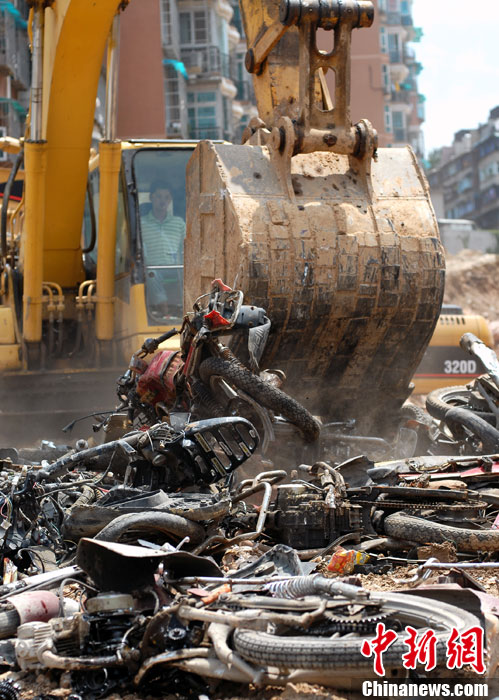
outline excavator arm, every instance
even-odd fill
[[[97,88],[104,52],[114,18],[119,8],[116,0],[101,0],[91,3],[81,0],[57,0],[50,2],[34,0],[32,10],[32,32],[33,78],[30,107],[29,137],[25,142],[25,159],[26,221],[22,244],[20,269],[24,273],[23,338],[28,348],[38,348],[42,335],[42,303],[43,284],[47,279],[61,300],[64,288],[73,288],[84,280],[81,251],[81,233]]]
[[[246,66],[252,73],[260,117],[249,124],[242,146],[200,143],[187,169],[187,189],[190,197],[185,254],[184,302],[187,307],[215,276],[237,284],[253,304],[266,308],[274,326],[262,362],[264,366],[282,367],[288,375],[287,389],[326,421],[353,416],[369,427],[397,410],[410,393],[410,380],[431,337],[440,310],[444,281],[444,258],[426,179],[411,148],[378,150],[375,130],[366,119],[352,125],[350,115],[350,44],[352,30],[367,31],[375,16],[371,0],[269,0],[240,0],[248,44]],[[333,49],[327,54],[317,50],[317,31],[332,31]],[[329,69],[335,72],[335,89],[332,98],[327,93],[323,74]]]

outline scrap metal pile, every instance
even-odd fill
[[[371,654],[382,630],[392,639],[382,659],[385,677],[420,678],[431,672],[457,677],[461,672],[495,674],[499,658],[490,641],[497,632],[499,603],[461,572],[469,566],[499,567],[499,367],[496,356],[468,333],[462,344],[481,359],[487,371],[469,386],[440,390],[428,396],[427,412],[405,404],[382,436],[360,434],[353,420],[322,425],[302,405],[279,389],[285,379],[279,370],[259,372],[258,365],[271,323],[262,309],[243,305],[242,295],[218,282],[184,319],[179,352],[157,351],[165,337],[146,341],[117,385],[121,406],[101,425],[102,444],[79,441],[73,450],[46,444],[39,449],[3,449],[0,453],[0,535],[3,575],[0,597],[0,662],[5,668],[68,674],[73,693],[89,699],[127,690],[176,693],[180,697],[208,697],[220,681],[276,686],[299,680],[344,688],[380,673]],[[411,563],[417,572],[409,584],[420,585],[432,570],[442,568],[448,572],[447,585],[425,586],[423,594],[367,591],[355,578],[341,578],[359,572],[381,574]],[[434,636],[434,662],[401,668],[408,643],[400,637],[406,629]],[[449,639],[475,634],[475,662],[448,669]],[[455,561],[442,563],[424,556],[424,545],[446,544]],[[219,340],[225,334],[241,360]],[[10,698],[19,692],[9,684]]]

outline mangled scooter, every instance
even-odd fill
[[[180,333],[181,339],[179,351],[162,350],[147,364],[144,358],[158,350],[159,344],[179,333],[175,328],[156,339],[147,339],[140,350],[132,356],[129,369],[118,382],[118,394],[132,421],[141,420],[147,424],[156,422],[158,418],[177,411],[190,413],[197,418],[242,414],[247,415],[263,434],[264,446],[273,432],[272,423],[273,413],[282,416],[299,429],[306,443],[316,441],[320,432],[320,423],[299,403],[278,388],[283,373],[268,371],[259,374],[258,365],[267,340],[271,324],[263,309],[243,304],[243,292],[226,287],[221,280],[214,280],[210,293],[199,297],[194,304],[194,310],[185,316]],[[220,335],[230,335],[232,342],[247,333],[247,349],[250,369],[237,359],[231,350],[220,342]]]

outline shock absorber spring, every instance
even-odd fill
[[[215,399],[208,387],[201,381],[197,381],[191,386],[196,397],[210,413],[212,415],[216,417],[223,417],[225,414],[221,406]]]
[[[290,579],[270,583],[265,586],[273,596],[290,599],[300,598],[317,593],[316,581],[314,576],[297,576]]]
[[[266,584],[265,588],[270,591],[273,596],[290,599],[299,598],[311,595],[324,594],[334,596],[334,595],[343,596],[352,600],[364,600],[369,598],[369,592],[356,586],[339,581],[328,579],[319,574],[308,576],[297,576],[286,580],[273,582]]]

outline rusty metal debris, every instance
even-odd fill
[[[394,582],[422,590],[432,572],[443,570],[467,587],[466,571],[499,569],[499,455],[485,453],[490,444],[466,422],[466,435],[459,436],[421,410],[406,406],[384,437],[359,435],[353,419],[322,426],[311,416],[318,433],[313,440],[301,422],[308,412],[301,412],[297,422],[258,402],[269,386],[285,407],[293,405],[275,383],[286,383],[281,372],[262,373],[256,395],[247,382],[242,389],[224,368],[241,366],[221,346],[216,324],[227,316],[230,329],[244,311],[241,297],[217,285],[206,306],[197,305],[202,316],[212,313],[209,331],[196,338],[194,321],[184,329],[189,347],[201,348],[189,383],[174,355],[158,352],[147,366],[140,357],[157,348],[159,339],[146,341],[118,383],[121,406],[105,423],[103,444],[80,441],[72,450],[45,445],[43,451],[8,448],[0,453],[0,541],[4,568],[0,596],[0,664],[25,671],[66,670],[75,693],[91,699],[131,689],[175,692],[182,685],[199,697],[220,679],[259,686],[301,680],[341,687],[345,677],[370,676],[373,663],[359,652],[362,641],[372,639],[379,623],[396,630],[409,623],[423,630],[433,609],[425,597],[368,591],[339,574],[393,572],[403,564],[415,567],[413,577],[395,575]],[[492,629],[475,610],[462,611],[458,597],[439,603],[435,634],[470,628]],[[477,387],[470,387],[465,410],[493,427],[491,410],[485,417],[471,398]],[[222,360],[224,373],[206,376],[198,371],[209,358]],[[456,562],[419,558],[440,543]],[[305,637],[314,654],[304,654],[296,641]],[[495,673],[495,657],[489,657],[488,674]],[[488,615],[499,614],[499,603],[488,607]],[[480,377],[480,387],[490,387],[491,378]],[[389,674],[401,661],[387,661]],[[260,310],[250,318],[269,319]]]

